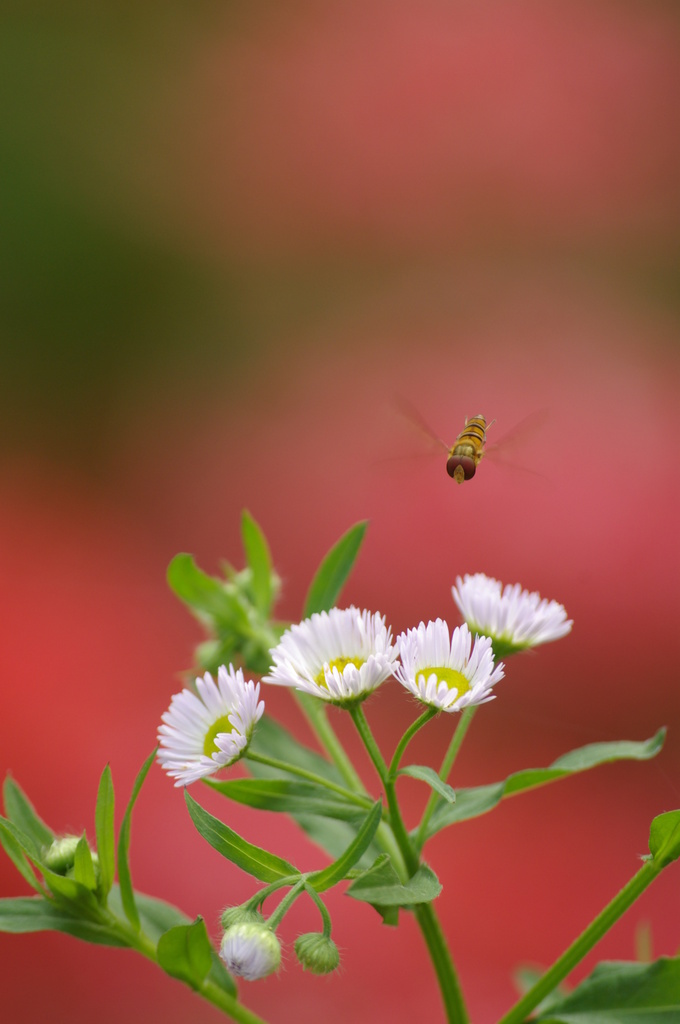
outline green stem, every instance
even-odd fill
[[[396,776],[403,754],[408,744],[415,734],[437,714],[437,708],[429,708],[417,719],[416,719],[403,735],[396,749],[389,768],[389,775],[392,779]]]
[[[306,879],[302,877],[292,889],[283,898],[275,910],[267,920],[267,924],[273,931],[277,928],[290,908],[296,900],[306,888]]]
[[[326,710],[321,699],[313,697],[294,691],[294,695],[309,724],[322,747],[328,754],[350,789],[359,794],[365,793],[361,780],[328,720]]]
[[[321,700],[295,691],[294,695],[322,747],[328,754],[350,789],[360,796],[365,798],[372,804],[360,778],[328,720],[326,710]],[[388,825],[383,820],[378,827],[376,841],[382,850],[390,855],[394,866],[402,881],[406,881],[406,870],[401,852]]]
[[[499,1024],[520,1024],[525,1021],[527,1016],[573,969],[605,934],[659,874],[663,865],[648,860],[624,887],[528,992],[500,1019]]]
[[[455,968],[439,921],[432,904],[420,904],[415,907],[414,913],[424,938],[433,963],[442,996],[448,1024],[469,1024],[469,1019]]]
[[[316,905],[321,915],[323,924],[323,935],[328,939],[331,934],[331,920],[330,915],[326,907],[318,893],[314,890],[313,886],[306,884],[305,890]]]
[[[439,771],[439,776],[443,783],[447,781],[463,741],[476,711],[476,707],[468,707],[462,712]],[[426,806],[417,831],[416,842],[418,849],[422,849],[427,837],[427,826],[434,810],[440,798],[432,791]]]
[[[349,711],[354,723],[368,753],[375,767],[383,787],[387,784],[389,773],[388,767],[374,738],[367,720],[360,704],[356,704],[349,707]]]
[[[431,957],[441,992],[448,1024],[468,1024],[469,1020],[455,968],[437,916],[432,904],[419,904],[413,910]],[[394,781],[371,732],[361,706],[357,705],[349,710],[358,731],[384,786],[390,814],[391,827],[411,878],[420,866],[419,856],[405,827],[397,800]]]
[[[245,759],[261,763],[307,780],[325,788],[343,797],[346,801],[351,802],[363,808],[368,809],[373,805],[369,797],[347,789],[332,782],[324,777],[285,761],[259,754],[250,750],[245,755]]]

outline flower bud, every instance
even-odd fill
[[[220,918],[220,922],[223,930],[225,931],[234,925],[244,923],[264,924],[264,916],[258,911],[245,905],[226,907]]]
[[[294,948],[296,956],[304,969],[320,975],[332,973],[339,965],[340,959],[338,948],[331,938],[319,933],[308,933],[300,935],[296,940]]]
[[[246,921],[234,924],[227,928],[223,936],[219,954],[231,974],[250,981],[264,978],[278,969],[281,959],[281,948],[278,939],[266,924]]]

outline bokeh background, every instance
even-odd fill
[[[664,0],[537,3],[381,0],[74,3],[3,5],[0,43],[2,87],[0,473],[2,570],[0,758],[56,830],[93,830],[94,797],[102,765],[111,763],[120,809],[201,632],[165,587],[165,566],[182,549],[214,572],[222,556],[240,565],[239,514],[247,506],[267,532],[284,585],[279,614],[296,619],[310,577],[324,551],[353,521],[370,518],[370,532],[344,599],[384,612],[396,631],[438,614],[457,622],[449,589],[457,573],[482,571],[563,601],[576,624],[570,638],[511,662],[496,701],[479,712],[453,782],[484,784],[593,740],[645,738],[667,723],[668,746],[654,763],[614,765],[520,798],[433,841],[428,858],[446,887],[438,902],[475,1023],[490,1024],[512,1003],[515,966],[550,963],[638,867],[652,815],[679,805],[678,566],[680,135],[680,12]],[[372,911],[333,891],[330,902],[344,967],[331,979],[305,977],[290,954],[281,975],[242,989],[245,1002],[274,1023],[442,1020],[436,986],[412,920],[387,930]],[[218,1012],[129,952],[90,947],[60,935],[0,936],[5,1021],[216,1022]],[[214,936],[220,907],[251,895],[253,883],[199,840],[170,781],[154,769],[137,806],[131,853],[135,885],[205,917]],[[598,958],[632,958],[650,928],[655,955],[680,947],[678,874],[672,868],[617,925],[575,976],[582,977]],[[461,489],[395,408],[403,395],[451,442],[469,414],[496,418],[489,440],[512,439]],[[323,862],[288,820],[228,807],[230,825],[308,868]],[[415,711],[392,682],[367,707],[378,737],[390,749]],[[440,719],[413,743],[413,760],[441,757],[452,725]],[[309,740],[288,694],[266,692],[268,709]],[[284,938],[317,926],[313,910],[300,906],[284,924]],[[24,893],[23,883],[3,857],[1,894]],[[424,794],[414,782],[403,793],[413,822]],[[342,716],[337,731],[357,748]]]

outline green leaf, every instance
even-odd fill
[[[56,906],[46,899],[37,896],[0,899],[0,932],[17,933],[29,933],[47,930],[62,932],[92,943],[121,947],[127,945],[125,941],[101,923],[72,915],[66,909]]]
[[[102,773],[100,780],[95,810],[95,825],[96,843],[99,860],[99,882],[101,894],[105,899],[109,892],[113,883],[115,871],[115,839],[114,816],[114,791],[110,766],[106,765]]]
[[[593,973],[568,995],[552,1004],[547,1012],[538,1018],[541,1024],[653,1024],[677,1024],[680,1019],[680,958],[662,958],[650,964],[619,962],[605,962],[598,964]]]
[[[94,867],[92,856],[86,835],[84,833],[78,843],[75,850],[74,861],[74,879],[93,893],[97,886],[97,879]]]
[[[53,831],[39,818],[28,798],[19,786],[11,777],[7,775],[3,787],[3,796],[5,812],[8,818],[33,840],[37,849],[50,846],[55,837]]]
[[[0,817],[0,843],[20,873],[33,889],[40,892],[42,888],[23,849],[21,841],[17,837],[12,826],[14,824]]]
[[[245,509],[242,514],[241,530],[243,543],[247,561],[252,574],[251,587],[255,605],[266,619],[269,615],[274,597],[272,570],[272,562],[269,548],[265,537],[258,524]]]
[[[382,814],[382,801],[376,801],[361,825],[353,841],[336,861],[322,870],[311,875],[308,880],[310,885],[318,892],[328,889],[346,877],[347,873],[366,851],[371,843],[380,822]]]
[[[126,917],[134,929],[139,930],[140,924],[138,911],[136,906],[129,865],[129,852],[131,821],[132,811],[144,781],[157,753],[155,748],[145,761],[135,780],[130,798],[122,822],[118,840],[117,863],[121,900]]]
[[[339,594],[349,575],[359,552],[368,523],[364,520],[350,528],[330,550],[323,560],[310,586],[304,606],[303,618],[307,618],[316,612],[327,611],[334,606]]]
[[[40,870],[46,883],[58,904],[69,911],[77,910],[96,918],[100,912],[100,908],[91,888],[78,879],[58,874],[42,865]]]
[[[358,900],[382,907],[408,907],[416,904],[429,903],[440,894],[442,887],[434,872],[424,863],[406,883],[402,885],[387,855],[382,855],[374,865],[356,879],[347,890],[348,895]]]
[[[627,759],[647,760],[657,755],[663,746],[666,730],[662,729],[646,741],[623,741],[591,744],[575,750],[559,758],[550,767],[539,769],[529,769],[512,774],[505,781],[484,786],[457,790],[455,805],[439,802],[430,820],[427,831],[428,838],[454,822],[466,820],[488,812],[506,797],[547,784],[563,777],[589,769],[608,762]]]
[[[157,950],[158,963],[166,973],[187,983],[194,989],[199,989],[212,966],[212,949],[203,918],[199,916],[192,924],[175,926],[163,934],[158,941]]]
[[[653,819],[650,829],[649,847],[654,860],[665,867],[680,856],[680,810],[674,810],[659,815]]]
[[[185,798],[190,815],[198,831],[208,843],[223,856],[257,879],[269,883],[286,877],[299,875],[298,871],[293,865],[281,858],[261,848],[249,843],[203,808],[193,799],[185,787]]]
[[[207,785],[236,802],[260,809],[293,814],[311,814],[344,820],[355,820],[360,811],[357,805],[331,793],[322,786],[311,783],[294,781],[286,779],[238,779],[224,781],[206,780]]]
[[[213,618],[237,632],[247,632],[249,627],[247,613],[233,592],[227,589],[228,585],[205,573],[197,567],[192,556],[182,552],[173,558],[167,570],[167,580],[172,590],[182,601],[199,614]]]
[[[455,802],[456,796],[454,790],[447,783],[443,782],[435,770],[428,766],[410,765],[399,769],[397,775],[406,775],[425,782],[447,802],[451,804]]]

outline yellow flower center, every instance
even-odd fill
[[[330,670],[337,669],[341,676],[347,664],[352,664],[358,669],[365,663],[365,659],[358,657],[339,657],[328,662]],[[323,666],[321,670],[313,679],[319,687],[327,687],[324,669]]]
[[[233,728],[226,714],[215,721],[205,736],[203,751],[206,756],[210,757],[219,750],[215,742],[216,736],[221,733],[228,733],[232,732]]]
[[[434,666],[432,667],[424,667],[416,671],[416,678],[418,683],[422,682],[426,683],[430,676],[434,673],[437,679],[438,683],[445,683],[449,689],[457,689],[459,697],[465,694],[470,688],[469,680],[460,672],[449,667]]]

